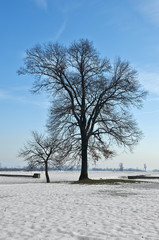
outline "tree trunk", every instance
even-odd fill
[[[88,178],[88,161],[87,156],[88,142],[86,136],[82,136],[82,161],[81,172],[79,180],[89,179]]]
[[[45,174],[47,183],[50,183],[50,180],[48,172],[48,164],[49,163],[45,162]]]

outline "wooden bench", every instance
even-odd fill
[[[159,179],[159,177],[155,176],[151,176],[141,175],[138,175],[134,176],[128,176],[128,179]]]
[[[40,174],[38,173],[34,173],[33,175],[29,175],[15,174],[0,174],[0,178],[1,176],[4,177],[29,177],[36,178],[40,178]]]

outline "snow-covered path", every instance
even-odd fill
[[[3,182],[0,186],[0,240],[58,240],[74,240],[99,240],[121,240],[125,239],[132,240],[159,240],[159,183],[122,184],[120,185],[75,185],[68,183],[52,183],[48,184],[35,182],[24,183],[18,184],[17,182],[13,184]]]

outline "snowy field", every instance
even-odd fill
[[[66,181],[72,181],[77,180],[79,176],[79,172],[50,172],[51,184],[46,184],[43,172],[40,179],[24,178],[0,177],[0,240],[74,240],[144,240],[159,240],[159,181],[155,180],[138,184],[102,185],[83,185],[71,184]],[[118,178],[130,175],[137,175],[141,173],[117,172],[89,172],[89,178]],[[147,173],[149,174],[157,176],[157,173]]]

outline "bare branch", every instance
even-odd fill
[[[91,42],[86,39],[82,39],[72,43],[69,48],[63,47],[62,45],[49,43],[44,45],[38,45],[31,49],[26,51],[26,57],[24,61],[24,67],[17,72],[20,74],[27,74],[35,76],[36,80],[34,83],[33,91],[38,92],[44,89],[53,97],[52,104],[49,117],[48,126],[49,131],[58,135],[63,143],[63,151],[66,147],[68,155],[75,157],[80,153],[82,160],[82,178],[87,177],[87,152],[89,152],[89,156],[97,161],[101,156],[100,151],[105,158],[114,154],[108,147],[110,141],[121,146],[127,147],[131,150],[138,142],[141,138],[142,134],[130,113],[131,107],[141,108],[145,97],[147,93],[142,88],[137,78],[137,71],[131,67],[130,63],[119,58],[112,64],[107,58],[102,59]],[[42,157],[42,153],[47,155],[46,146],[43,150],[42,145],[41,149],[38,153]],[[68,142],[70,147],[66,144]]]

